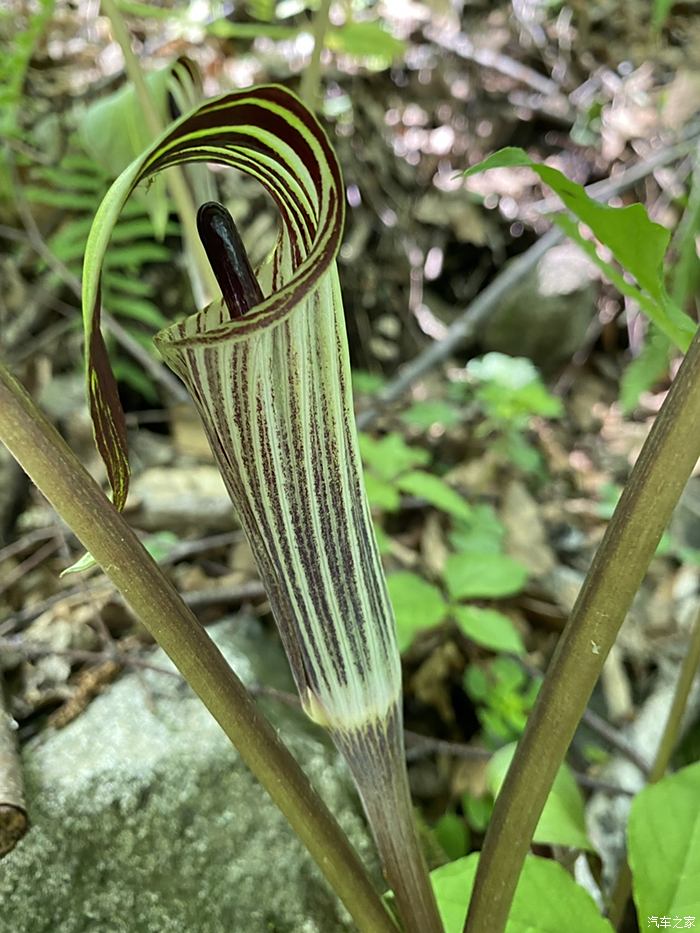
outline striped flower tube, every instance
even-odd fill
[[[199,211],[200,232],[224,298],[156,335],[161,355],[191,391],[225,483],[254,554],[306,713],[329,731],[347,759],[362,798],[406,929],[428,931],[441,929],[414,832],[403,757],[400,662],[393,620],[365,494],[354,420],[347,339],[335,260],[344,223],[344,194],[339,165],[323,129],[295,95],[280,86],[266,86],[227,94],[207,102],[176,123],[117,179],[99,209],[86,249],[83,294],[89,396],[97,443],[106,464],[117,508],[123,507],[129,487],[125,424],[99,325],[99,279],[110,233],[124,202],[139,182],[166,168],[187,161],[216,162],[236,168],[257,179],[274,200],[281,217],[281,230],[271,258],[254,274],[226,211],[211,203]]]

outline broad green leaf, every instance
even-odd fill
[[[523,586],[527,578],[527,569],[510,557],[499,553],[467,553],[451,555],[446,561],[444,576],[451,597],[455,600],[506,597],[518,592]]]
[[[459,409],[452,403],[442,400],[426,400],[412,405],[401,414],[401,419],[405,424],[425,430],[437,425],[447,428],[459,424],[462,420],[462,415]]]
[[[118,314],[138,321],[155,329],[167,327],[170,322],[155,304],[150,300],[136,296],[129,296],[122,295],[118,297],[112,295],[111,310]]]
[[[442,511],[461,519],[468,520],[471,515],[471,508],[462,495],[440,478],[423,471],[413,471],[399,477],[396,482],[399,489],[403,492],[425,500],[431,505]]]
[[[637,204],[616,208],[598,203],[587,194],[582,186],[572,181],[556,169],[532,160],[523,149],[506,147],[464,173],[466,177],[490,168],[509,166],[526,166],[532,169],[544,183],[550,186],[577,220],[587,225],[599,241],[609,248],[622,267],[636,279],[639,288],[630,287],[618,273],[612,277],[616,287],[636,300],[653,321],[682,349],[686,350],[695,330],[695,323],[668,297],[663,280],[663,264],[670,237],[669,230],[650,220],[644,206]],[[556,215],[555,220],[581,247],[585,244],[575,223],[566,215]],[[586,252],[600,267],[603,261],[598,258],[593,244],[587,244]],[[611,275],[612,267],[604,263],[606,274]]]
[[[372,395],[380,391],[386,381],[383,376],[366,371],[353,369],[352,374],[352,381],[353,389],[356,394]]]
[[[483,833],[486,829],[493,810],[493,804],[491,796],[487,793],[480,797],[476,797],[466,793],[461,798],[462,807],[469,826],[476,832]]]
[[[477,504],[472,507],[472,513],[469,520],[455,524],[449,535],[449,541],[454,550],[463,553],[497,553],[501,551],[505,534],[505,529],[492,506],[485,504]]]
[[[79,137],[84,148],[111,179],[118,176],[152,141],[134,85],[130,82],[116,92],[93,103],[85,112],[79,125]],[[166,125],[170,117],[172,101],[180,112],[189,110],[202,96],[201,79],[196,65],[184,57],[146,75],[146,82],[152,104],[160,120]],[[154,178],[146,194],[141,192],[158,239],[162,239],[165,234],[169,207],[165,179]]]
[[[388,67],[395,58],[403,54],[406,44],[392,36],[377,20],[372,22],[349,22],[342,26],[329,30],[326,41],[329,48],[337,52],[377,61],[379,67]]]
[[[660,30],[666,21],[673,5],[674,0],[652,0],[653,9],[652,20],[652,27],[656,30]]]
[[[156,406],[160,400],[152,380],[141,366],[133,362],[131,358],[123,355],[114,362],[114,374],[118,381],[128,386],[136,393],[140,395],[150,404]],[[130,331],[130,335],[134,338],[138,335],[136,331]]]
[[[462,631],[474,642],[495,652],[507,652],[517,654],[525,654],[525,648],[520,635],[513,623],[506,615],[494,610],[473,606],[458,606],[453,608],[452,614]]]
[[[95,209],[95,194],[90,194],[46,188],[39,185],[30,184],[23,187],[23,195],[31,202],[70,211],[84,210],[89,212]]]
[[[494,351],[469,361],[466,366],[466,371],[471,377],[484,382],[492,382],[508,390],[517,390],[525,387],[539,380],[539,374],[533,362],[526,358],[514,357]]]
[[[371,472],[366,472],[364,476],[365,486],[366,492],[372,507],[379,510],[390,512],[397,511],[400,506],[400,496],[398,491],[395,486],[377,477]]]
[[[674,237],[674,247],[678,257],[671,270],[671,292],[674,299],[681,308],[686,308],[697,293],[700,285],[700,261],[697,245],[700,234],[700,167],[696,153],[692,179],[685,209]]]
[[[513,357],[497,352],[491,352],[467,362],[466,370],[469,376],[481,383],[477,390],[477,397],[487,408],[490,415],[504,421],[515,421],[525,416],[538,415],[548,418],[560,417],[564,409],[561,400],[548,391],[534,365],[529,359]]]
[[[562,846],[591,851],[593,847],[586,833],[583,797],[568,766],[563,763],[558,772],[534,834],[533,841],[537,843]],[[489,788],[495,797],[501,788],[515,751],[515,742],[496,751],[490,761],[487,770]]]
[[[122,272],[116,271],[105,271],[103,278],[103,283],[105,287],[116,291],[125,293],[133,296],[148,297],[152,296],[154,292],[154,286],[151,282],[140,279],[136,279],[129,277]]]
[[[462,857],[467,853],[469,841],[469,831],[464,818],[453,812],[448,812],[442,816],[433,828],[433,833],[439,845],[450,860],[455,860]]]
[[[281,24],[259,23],[245,23],[233,22],[227,19],[218,19],[207,26],[207,32],[211,35],[221,38],[238,39],[253,39],[264,37],[276,41],[281,41],[293,39],[303,30],[298,26],[288,26]]]
[[[600,914],[590,895],[555,861],[529,855],[525,859],[522,873],[517,886],[505,933],[595,933],[614,933],[612,926]],[[429,873],[446,933],[462,933],[478,864],[478,852],[434,870]]]
[[[117,247],[111,250],[105,260],[106,269],[122,268],[132,265],[135,269],[150,263],[166,262],[171,259],[171,253],[169,249],[160,243],[141,241],[125,246]]]
[[[377,440],[364,432],[359,435],[360,449],[364,463],[381,479],[390,481],[413,467],[427,464],[430,459],[429,453],[421,447],[409,447],[398,433],[392,432]]]
[[[642,392],[650,389],[668,370],[671,346],[669,338],[655,328],[646,337],[646,342],[640,354],[625,367],[620,384],[620,403],[625,414],[629,414],[637,405]]]
[[[391,550],[391,540],[382,527],[375,522],[373,526],[378,549],[381,556],[389,554]]]
[[[642,790],[633,801],[628,824],[628,856],[633,878],[633,891],[641,929],[647,929],[649,916],[693,916],[700,919],[700,762],[685,768]]]
[[[445,618],[448,607],[439,589],[432,585],[416,574],[407,571],[390,574],[387,579],[388,590],[395,614],[399,647],[401,651],[409,647],[418,631],[436,625]]]

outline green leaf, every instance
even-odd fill
[[[446,561],[444,576],[450,594],[453,599],[498,598],[512,595],[522,588],[527,578],[527,569],[508,556],[497,553],[452,554]]]
[[[398,644],[401,652],[410,646],[415,635],[419,630],[432,627],[442,621],[447,613],[448,607],[439,589],[415,574],[407,571],[388,575],[387,584],[396,619]]]
[[[63,570],[59,575],[62,579],[65,576],[76,573],[81,573],[93,568],[98,564],[89,552],[86,552],[77,560],[71,565]]]
[[[505,933],[561,933],[568,930],[577,933],[614,933],[609,922],[601,917],[591,896],[555,861],[528,855],[517,886]],[[429,873],[446,933],[462,933],[476,873],[479,855],[475,853],[434,870]]]
[[[508,617],[498,611],[474,606],[462,606],[453,608],[452,613],[461,630],[474,642],[493,651],[507,652],[517,654],[525,654],[525,648],[520,635],[513,623]]]
[[[397,511],[400,507],[400,496],[395,486],[390,484],[379,478],[370,472],[366,472],[364,477],[366,493],[373,508],[383,511],[392,512]]]
[[[535,366],[529,359],[513,357],[497,352],[491,352],[470,361],[465,368],[469,376],[481,383],[477,391],[477,397],[485,406],[492,417],[508,422],[532,415],[538,415],[548,418],[560,417],[563,412],[563,406],[561,400],[549,392],[543,383]]]
[[[469,842],[469,832],[465,820],[454,812],[445,813],[433,828],[434,835],[438,843],[450,860],[458,859],[466,854]]]
[[[299,26],[288,26],[281,24],[255,23],[244,23],[232,22],[226,19],[220,19],[213,22],[206,27],[209,34],[220,38],[239,39],[255,39],[261,37],[265,37],[275,41],[281,41],[293,39],[302,31]]]
[[[125,275],[123,271],[115,270],[110,271],[105,271],[103,278],[103,283],[105,287],[111,290],[125,293],[134,296],[149,297],[153,295],[155,290],[154,285],[150,282],[142,279],[138,279]]]
[[[116,313],[133,319],[157,329],[167,327],[170,322],[156,305],[150,300],[136,296],[116,295],[112,294],[110,298],[110,310]]]
[[[171,257],[171,251],[160,243],[141,241],[130,245],[111,249],[105,260],[105,267],[108,269],[123,268],[128,266],[137,267],[150,263],[167,262]]]
[[[682,349],[686,350],[695,330],[695,323],[668,297],[663,280],[663,264],[670,237],[669,230],[650,220],[644,207],[639,204],[616,208],[601,204],[592,199],[583,188],[555,169],[532,160],[523,149],[506,147],[464,173],[466,177],[490,168],[509,166],[526,166],[532,169],[544,183],[550,186],[577,220],[587,225],[600,242],[609,248],[619,264],[637,280],[639,288],[629,286],[613,268],[598,257],[594,245],[583,240],[577,225],[569,216],[559,214],[554,218],[568,236],[572,237],[606,273],[623,293],[632,296],[661,330]]]
[[[691,184],[684,213],[678,225],[674,243],[677,259],[671,270],[671,289],[673,298],[681,308],[686,308],[697,292],[700,284],[700,260],[697,249],[698,236],[700,235],[700,166],[696,158]]]
[[[629,414],[636,406],[643,391],[649,390],[668,370],[671,345],[669,339],[659,331],[654,329],[647,335],[645,344],[641,352],[625,369],[620,384],[620,402],[624,413]]]
[[[159,397],[152,380],[142,368],[125,356],[116,359],[114,366],[114,374],[118,381],[122,382],[139,394],[150,404],[157,405],[159,401]],[[130,336],[134,336],[133,331]]]
[[[380,439],[376,439],[365,433],[360,433],[359,437],[360,449],[363,461],[380,479],[390,481],[413,467],[427,464],[430,459],[429,453],[424,449],[407,445],[399,434],[392,432]]]
[[[674,0],[653,0],[653,5],[652,26],[655,30],[659,30],[662,28],[666,21],[673,5]]]
[[[412,405],[400,415],[401,420],[407,425],[421,429],[427,430],[437,425],[447,428],[452,427],[460,423],[462,419],[462,415],[457,407],[448,401],[434,400],[426,400]]]
[[[483,833],[487,826],[493,810],[493,804],[490,796],[487,792],[484,796],[476,797],[469,794],[464,794],[461,799],[462,807],[469,825],[474,831]]]
[[[352,370],[352,380],[353,390],[355,394],[359,394],[372,395],[379,392],[385,384],[386,381],[382,375],[361,370]]]
[[[129,81],[124,87],[112,94],[98,100],[85,111],[79,127],[79,135],[82,145],[109,177],[117,177],[152,141],[134,85]],[[170,108],[172,100],[182,109],[190,109],[201,97],[201,80],[196,66],[187,59],[182,58],[146,75],[146,82],[151,102],[161,121],[166,124],[171,117]],[[158,239],[164,236],[168,213],[168,196],[165,181],[162,177],[153,179],[148,189],[139,193],[148,211]]]
[[[470,519],[454,526],[449,536],[449,541],[454,550],[463,553],[499,553],[502,549],[505,530],[493,507],[487,504],[477,504],[472,506]]]
[[[421,498],[442,511],[461,519],[468,520],[471,515],[471,507],[459,493],[438,477],[423,471],[413,471],[397,478],[397,486],[403,492]]]
[[[483,357],[471,359],[466,366],[466,371],[469,376],[480,381],[494,383],[503,388],[513,391],[527,386],[539,380],[539,374],[533,362],[527,358],[513,357],[496,351],[485,354]]]
[[[378,549],[381,556],[383,556],[390,553],[391,549],[391,540],[388,535],[384,532],[383,528],[375,522],[373,526]]]
[[[633,877],[633,891],[641,928],[646,929],[649,915],[689,916],[700,917],[700,762],[685,768],[642,790],[633,801],[628,824],[628,855]]]
[[[36,185],[30,184],[23,187],[23,193],[29,201],[47,206],[69,211],[93,211],[95,206],[95,194],[77,193],[72,191],[54,190]]]
[[[337,52],[376,61],[379,67],[387,67],[392,63],[393,59],[403,54],[405,50],[405,43],[391,35],[378,21],[371,22],[349,22],[342,26],[328,30],[327,43],[328,47]]]
[[[557,845],[591,851],[593,847],[586,833],[583,798],[569,767],[563,763],[558,772],[533,837],[534,842],[542,844]],[[517,745],[512,743],[497,751],[490,760],[487,769],[487,777],[489,788],[496,797],[505,778]]]
[[[179,543],[179,539],[174,533],[167,531],[159,531],[145,537],[142,542],[146,549],[158,563],[168,557]],[[60,573],[61,577],[75,573],[81,573],[98,565],[90,553],[86,552],[82,557]]]

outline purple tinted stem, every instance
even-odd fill
[[[253,307],[263,301],[264,297],[247,255],[244,245],[230,213],[220,203],[211,201],[200,205],[197,216],[197,229],[204,248],[230,314],[233,319],[242,317]]]

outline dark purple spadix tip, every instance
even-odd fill
[[[247,255],[244,245],[230,213],[219,203],[211,201],[201,205],[197,214],[197,229],[214,274],[221,289],[224,301],[232,318],[241,318],[252,307],[261,302],[264,297]]]

